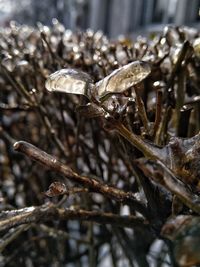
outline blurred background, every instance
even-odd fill
[[[10,20],[15,20],[20,23],[24,23],[30,25],[36,25],[38,21],[39,21],[46,25],[51,25],[53,18],[56,18],[68,28],[73,30],[90,28],[94,30],[103,30],[103,32],[111,37],[115,37],[120,34],[137,34],[142,32],[144,33],[150,31],[159,31],[164,25],[172,23],[179,25],[183,25],[194,26],[200,28],[200,18],[199,14],[200,0],[117,0],[37,0],[0,0],[0,25],[5,26],[9,24]]]

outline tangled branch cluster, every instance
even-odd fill
[[[148,39],[140,37],[133,42],[126,38],[111,42],[100,32],[95,33],[91,31],[73,33],[54,20],[52,29],[39,24],[37,29],[11,23],[9,28],[1,29],[0,36],[1,61],[0,66],[0,166],[1,175],[0,186],[0,198],[1,266],[65,266],[69,263],[82,266],[103,266],[108,258],[113,266],[150,266],[153,261],[154,267],[163,264],[171,266],[193,266],[200,263],[199,249],[200,241],[198,234],[200,230],[199,174],[200,148],[199,92],[200,88],[200,34],[194,29],[188,28],[168,27],[159,35],[152,36]],[[112,93],[105,98],[99,100],[94,90],[89,96],[70,94],[70,85],[66,83],[68,94],[50,93],[45,89],[45,82],[51,73],[61,69],[76,69],[77,73],[87,72],[96,88],[102,88],[98,84],[108,84],[126,65],[134,61],[145,62],[150,70],[148,76],[139,71],[141,75],[131,88],[120,91],[120,86],[126,77],[116,76],[117,92],[112,86]],[[155,252],[153,248],[158,240],[163,240]],[[133,72],[128,79],[134,79],[137,74]],[[79,76],[73,81],[79,83]]]

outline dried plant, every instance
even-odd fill
[[[192,266],[200,264],[198,249],[200,245],[199,237],[200,191],[199,175],[200,149],[199,96],[200,80],[199,76],[200,64],[200,34],[193,28],[167,26],[160,35],[153,35],[148,39],[139,37],[134,42],[126,38],[110,42],[101,32],[88,31],[72,33],[55,20],[52,29],[38,23],[38,29],[18,25],[12,22],[9,28],[1,29],[0,36],[1,43],[0,82],[1,89],[0,108],[0,168],[1,172],[0,197],[1,266],[66,266],[70,263],[74,266],[103,266],[108,259],[111,266]]]

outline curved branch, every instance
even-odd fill
[[[81,185],[87,188],[93,192],[97,192],[103,194],[104,196],[116,201],[132,205],[135,209],[147,218],[149,217],[149,213],[145,205],[136,200],[135,195],[131,192],[125,192],[119,189],[101,182],[93,178],[87,178],[89,177],[79,175],[70,168],[59,161],[54,157],[50,155],[38,148],[29,143],[23,141],[19,141],[14,144],[14,148],[15,150],[23,153],[32,159],[42,164],[48,168],[64,176],[68,179]]]

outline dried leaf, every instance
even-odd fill
[[[53,197],[65,194],[67,191],[66,185],[64,183],[58,182],[53,182],[49,187],[49,188],[45,193],[45,195],[49,197]]]

